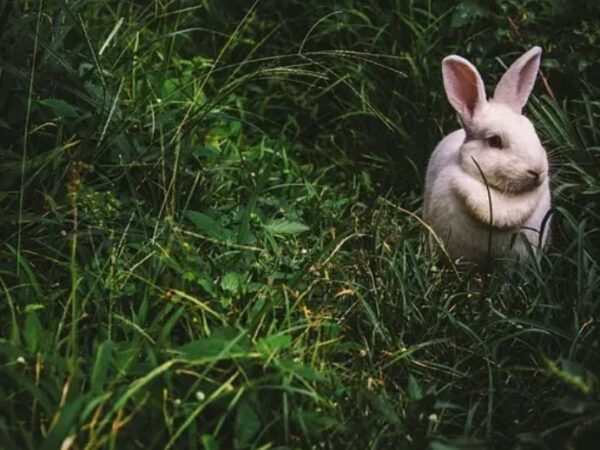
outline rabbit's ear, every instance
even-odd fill
[[[469,124],[486,102],[486,98],[484,86],[482,79],[476,68],[468,60],[456,55],[452,55],[445,58],[442,63],[442,73],[444,86],[448,100],[453,107],[459,114],[463,123]]]
[[[507,105],[514,111],[520,114],[533,88],[538,73],[542,49],[537,46],[530,49],[515,61],[507,70],[500,80],[494,92],[494,101]]]

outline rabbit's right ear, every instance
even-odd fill
[[[452,55],[445,58],[442,63],[442,69],[443,81],[447,97],[450,103],[459,114],[463,123],[468,124],[473,120],[475,116],[485,104],[487,102],[485,92],[483,81],[476,68],[468,60],[456,55]]]

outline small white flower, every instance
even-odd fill
[[[16,360],[17,363],[22,364],[26,364],[26,361],[24,357],[23,356],[19,356]]]
[[[206,397],[203,391],[197,391],[196,393],[196,397],[199,402],[200,402],[204,401]]]

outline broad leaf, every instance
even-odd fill
[[[72,105],[65,101],[60,99],[52,98],[48,98],[40,101],[39,102],[41,105],[46,107],[51,110],[54,115],[58,117],[69,118],[75,118],[79,116],[78,112],[76,110]]]
[[[185,216],[197,227],[198,231],[220,241],[228,241],[232,235],[232,232],[226,228],[222,227],[216,220],[205,214],[195,211],[187,211]]]
[[[234,447],[237,449],[241,449],[248,448],[257,434],[262,428],[262,423],[252,404],[248,400],[244,399],[240,403],[237,410],[235,425],[235,430]]]
[[[297,235],[309,230],[310,228],[304,224],[297,222],[289,221],[285,219],[278,219],[269,222],[263,225],[266,230],[272,234],[279,235]]]

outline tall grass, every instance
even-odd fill
[[[433,448],[588,448],[599,436],[598,370],[599,198],[596,62],[586,54],[598,34],[588,20],[592,2],[567,15],[559,2],[541,2],[538,8],[502,1],[491,10],[471,2],[270,2],[128,2],[50,0],[2,3],[0,112],[2,171],[0,182],[0,292],[0,440],[6,449],[105,448]],[[436,140],[456,126],[439,84],[439,60],[455,50],[476,59],[491,83],[506,62],[533,41],[546,42],[548,64],[528,111],[552,156],[555,199],[553,243],[546,253],[512,271],[499,270],[485,277],[438,266],[443,255],[425,251],[426,231],[419,219],[424,166]],[[549,44],[551,30],[566,30],[586,38],[587,46],[569,35],[586,66],[577,68],[562,61],[565,51]]]

